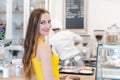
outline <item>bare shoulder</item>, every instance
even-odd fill
[[[40,43],[39,45],[38,43],[37,50],[37,51],[42,52],[40,51],[44,52],[52,50],[51,49],[49,44],[45,43]]]
[[[43,58],[47,57],[46,58],[51,56],[51,49],[49,44],[45,43],[42,43],[38,44],[36,52],[37,56],[39,59]]]
[[[38,44],[38,47],[37,48],[41,50],[42,48],[42,50],[45,49],[49,49],[50,47],[51,46],[47,43],[42,43]]]

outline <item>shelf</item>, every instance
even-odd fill
[[[104,79],[105,78],[118,79],[120,79],[120,75],[119,77],[120,74],[119,72],[120,70],[120,69],[118,70],[119,69],[115,70],[117,69],[110,69],[104,68],[106,69],[103,69],[102,73],[104,74],[102,75]]]
[[[120,69],[120,66],[110,65],[102,65],[103,68],[107,68],[112,69],[110,68],[115,69]]]
[[[10,50],[16,50],[23,51],[23,47],[20,45],[11,45],[7,47],[5,47],[5,49]]]
[[[13,13],[22,14],[23,14],[23,11],[13,11]]]
[[[16,13],[21,14],[22,13],[23,15],[23,11],[13,11],[13,13]],[[5,11],[0,11],[0,14],[5,14],[7,12]]]
[[[5,11],[0,10],[0,14],[5,14],[7,12]]]

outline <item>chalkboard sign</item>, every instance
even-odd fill
[[[0,26],[0,40],[3,40],[4,39],[6,26],[7,25],[3,24],[1,25]]]
[[[66,0],[65,5],[66,3],[65,16],[65,25],[66,29],[85,29],[86,25],[85,24],[86,19],[85,16],[85,12],[86,0]]]

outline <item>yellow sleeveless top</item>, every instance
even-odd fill
[[[34,52],[32,54],[32,65],[33,69],[36,79],[37,80],[44,80],[42,69],[42,65],[40,61],[36,58],[35,54],[36,54],[34,49]],[[52,70],[54,77],[55,78],[59,79],[59,69],[58,68],[59,60],[58,56],[54,53],[52,55]],[[42,41],[39,37],[38,39],[38,43],[41,43]],[[48,65],[48,67],[49,67],[49,66]]]

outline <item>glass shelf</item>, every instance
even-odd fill
[[[24,11],[22,10],[14,11],[16,10],[12,11],[12,13],[22,13],[22,15]]]
[[[7,12],[5,11],[0,11],[0,14],[5,14]]]

